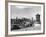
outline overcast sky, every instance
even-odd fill
[[[33,16],[34,20],[36,16],[35,16],[38,12],[40,15],[41,10],[41,6],[24,6],[18,5],[14,6],[16,5],[11,5],[11,18],[14,19],[17,17],[20,18],[24,17],[28,18],[32,18]]]

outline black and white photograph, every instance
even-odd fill
[[[14,6],[16,5],[11,5],[11,31],[16,30],[24,30],[22,31],[29,30],[40,30],[41,29],[40,26],[41,26],[40,15],[41,7],[39,6],[24,6],[18,5]],[[37,11],[38,11],[38,12],[37,13]],[[36,27],[36,25],[37,25],[37,26]]]
[[[41,4],[30,4],[26,3],[28,4],[24,3],[14,3],[10,2],[9,4],[8,2],[8,34],[12,35],[13,34],[25,34],[32,33],[30,34],[35,33],[39,33],[43,32],[43,5]]]

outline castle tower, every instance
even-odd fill
[[[36,23],[37,21],[39,25],[40,23],[40,15],[38,13],[36,16]]]

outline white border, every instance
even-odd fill
[[[20,3],[10,3],[9,1],[8,6],[8,35],[12,35],[16,34],[14,35],[19,34],[25,34],[32,33],[30,34],[35,33],[43,33],[43,5],[39,4],[28,4],[22,3],[24,4]],[[16,31],[11,31],[11,27],[10,24],[11,26],[10,19],[11,19],[10,14],[10,6],[13,5],[21,5],[32,6],[41,6],[41,30],[35,31],[37,30],[31,31],[21,31],[23,32],[19,31],[20,32]]]

